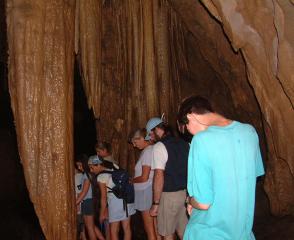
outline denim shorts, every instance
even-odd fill
[[[82,201],[81,206],[81,211],[82,215],[94,215],[94,207],[93,200],[92,198],[90,199],[86,199]]]

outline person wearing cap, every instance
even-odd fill
[[[127,207],[128,214],[127,215],[123,205],[123,200],[118,198],[110,191],[107,189],[112,189],[115,185],[112,180],[112,174],[108,172],[119,169],[119,166],[113,163],[110,166],[109,161],[101,160],[97,155],[93,155],[93,161],[89,165],[91,172],[97,175],[97,181],[100,189],[101,197],[100,205],[101,203],[99,220],[102,224],[107,218],[110,226],[110,240],[118,240],[119,236],[120,224],[122,225],[125,240],[131,240],[132,235],[130,223],[130,216],[136,212],[133,204],[128,204]]]
[[[139,158],[135,166],[135,172],[133,181],[135,192],[135,206],[136,210],[140,211],[143,219],[145,231],[147,235],[148,240],[156,240],[157,236],[155,228],[155,223],[154,218],[150,216],[149,211],[152,205],[152,185],[154,172],[151,168],[152,161],[153,155],[153,147],[151,141],[145,139],[146,133],[146,129],[145,128],[141,129],[136,129],[130,136],[130,141],[135,148],[142,150]]]
[[[82,184],[83,174],[82,170],[81,172],[83,159],[87,158],[87,156],[83,154],[78,156],[76,161],[75,162],[75,190],[76,198],[78,195],[82,190]],[[78,239],[85,240],[86,240],[85,227],[85,226],[82,213],[81,210],[81,202],[78,206],[77,204],[77,235]]]
[[[193,135],[188,163],[188,190],[189,196],[187,209],[190,215],[190,219],[185,231],[184,240],[238,239],[247,240],[255,239],[252,230],[254,211],[256,178],[264,174],[264,170],[260,152],[258,136],[253,126],[228,119],[214,111],[210,103],[207,99],[200,96],[193,96],[184,100],[181,104],[178,114],[178,124],[181,129],[185,128]]]
[[[189,147],[188,143],[181,139],[173,136],[171,128],[159,118],[151,118],[146,125],[147,134],[146,138],[148,139],[152,133],[154,135],[156,143],[153,148],[153,154],[152,169],[154,169],[153,192],[153,202],[150,211],[151,216],[157,216],[157,222],[158,232],[165,240],[174,239],[175,232],[181,240],[182,238],[188,221],[185,206],[187,178],[187,166]]]
[[[112,153],[112,147],[110,143],[109,142],[101,141],[96,144],[95,148],[98,156],[104,160],[117,164],[119,163],[113,158]]]
[[[76,204],[78,207],[80,203],[81,205],[81,211],[84,221],[86,229],[88,233],[89,237],[90,240],[96,240],[97,238],[100,240],[105,240],[105,239],[100,230],[95,226],[94,219],[94,207],[92,193],[92,188],[90,180],[91,177],[90,174],[88,163],[89,161],[91,164],[92,160],[90,156],[89,160],[87,159],[83,159],[82,164],[83,165],[78,165],[79,169],[83,174],[81,182],[82,186],[81,187],[81,192],[77,195]]]

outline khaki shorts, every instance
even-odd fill
[[[158,213],[157,220],[158,233],[162,236],[167,236],[172,235],[176,232],[181,236],[183,236],[188,220],[186,210],[185,204],[186,196],[186,190],[182,190],[175,192],[162,192],[159,207]]]

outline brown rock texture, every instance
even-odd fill
[[[253,89],[262,113],[262,118],[268,146],[266,166],[267,170],[265,182],[265,188],[268,194],[270,200],[272,213],[279,215],[294,214],[294,196],[293,192],[294,186],[294,147],[289,143],[293,142],[294,136],[294,130],[293,121],[294,117],[293,104],[293,75],[293,55],[294,37],[292,25],[293,25],[293,13],[294,5],[289,1],[259,1],[251,0],[247,1],[227,0],[203,0],[202,2],[208,10],[220,23],[234,50],[240,52],[245,59],[247,77]],[[195,1],[170,1],[175,5],[181,3],[183,7],[190,7],[195,9],[194,15],[186,23],[189,29],[194,29],[193,20],[199,12],[196,12],[197,9]],[[246,103],[246,99],[240,99],[244,94],[239,94],[238,85],[235,90],[231,91],[234,101],[242,104]],[[183,18],[187,17],[187,12],[178,10]],[[209,34],[211,25],[205,25]],[[229,65],[234,66],[235,62],[229,61]]]
[[[87,98],[89,107],[93,109],[95,116],[100,116],[101,94],[102,89],[101,85],[102,81],[102,69],[101,60],[102,54],[101,43],[102,23],[101,25],[102,17],[102,1],[92,0],[86,1],[78,0],[76,1],[75,30],[76,36],[75,41],[76,49],[76,53],[79,54],[81,66],[81,72],[84,89],[87,94]]]
[[[251,123],[258,129],[265,154],[266,168],[265,188],[270,200],[272,212],[277,215],[294,214],[294,149],[292,145],[294,138],[294,113],[293,108],[294,86],[294,27],[294,8],[293,1],[283,0],[152,0],[148,1],[126,0],[90,1],[74,0],[7,0],[7,28],[9,47],[9,85],[18,139],[18,145],[27,185],[44,233],[47,239],[75,239],[75,207],[74,202],[72,125],[73,119],[73,64],[74,50],[78,55],[81,73],[89,107],[93,109],[96,119],[98,139],[112,142],[115,156],[123,167],[131,171],[134,167],[135,155],[127,141],[128,133],[136,127],[143,127],[149,118],[165,112],[167,119],[173,126],[178,103],[182,97],[197,93],[211,97],[219,111],[235,119]],[[266,145],[263,141],[263,132],[266,137]]]
[[[22,164],[23,164],[26,182],[33,203],[46,239],[75,239],[75,214],[73,171],[73,161],[72,157],[73,149],[72,130],[73,100],[73,78],[74,26],[74,11],[75,5],[74,1],[52,0],[45,1],[37,0],[7,0],[7,27],[9,47],[9,86],[17,134],[18,146]]]
[[[180,99],[180,69],[187,69],[184,49],[183,26],[175,13],[166,0],[142,1],[132,0],[123,1],[104,1],[102,5],[100,25],[95,28],[100,32],[102,49],[101,62],[96,61],[97,69],[101,68],[102,75],[100,83],[98,77],[93,81],[84,82],[84,87],[90,107],[94,108],[94,113],[97,120],[96,124],[97,128],[98,139],[110,141],[113,146],[114,155],[119,161],[121,166],[133,171],[135,160],[131,145],[127,141],[128,134],[136,127],[144,127],[149,117],[159,116],[164,112],[171,123],[175,124],[176,107]],[[86,79],[91,57],[83,57],[84,52],[92,52],[88,48],[98,49],[97,38],[88,38],[89,42],[79,50],[83,75]],[[79,29],[86,29],[87,22],[81,22],[82,14],[89,18],[92,16],[89,12],[83,13],[84,9],[80,8],[80,16]],[[92,97],[94,93],[99,92],[100,86],[102,90],[101,101]],[[93,13],[93,21],[96,21]],[[82,43],[80,36],[80,44]]]
[[[194,94],[198,94],[205,95],[213,101],[216,109],[220,112],[231,118],[250,123],[256,127],[262,136],[263,129],[258,105],[251,87],[248,82],[243,58],[241,54],[233,52],[230,44],[224,35],[220,24],[211,17],[206,9],[200,2],[187,0],[179,1],[170,0],[171,4],[181,17],[192,34],[185,35],[186,41],[186,46],[189,57],[189,77],[181,77],[182,93],[183,96]]]

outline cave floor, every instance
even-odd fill
[[[38,240],[43,239],[36,223],[31,219],[32,212],[27,212],[23,213],[23,209],[19,209],[19,205],[17,206],[15,205],[5,209],[5,211],[2,207],[2,217],[0,221],[0,232],[1,236],[7,239],[21,240],[25,239],[29,239]],[[254,228],[254,233],[257,240],[294,240],[294,216],[288,216],[279,218],[272,216],[268,214],[267,216],[259,216],[255,217]],[[138,213],[133,216],[132,220],[133,240],[147,240],[145,232],[144,233],[143,223],[140,215]],[[7,206],[7,203],[2,206]]]

